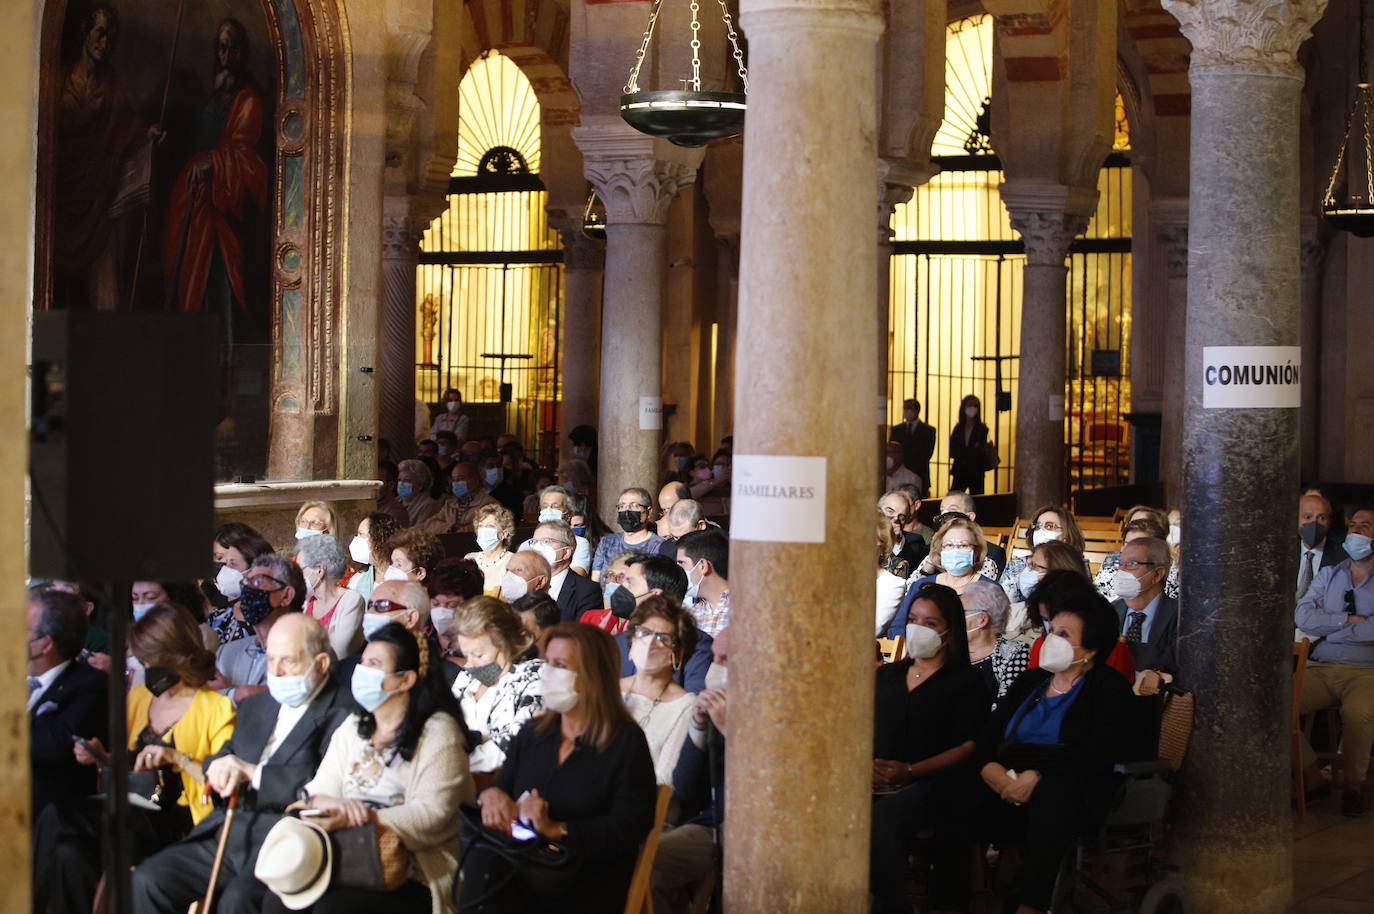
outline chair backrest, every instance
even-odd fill
[[[1094,576],[1099,572],[1102,564],[1110,553],[1106,551],[1090,550],[1084,551],[1084,558],[1089,563]]]
[[[652,914],[653,910],[649,892],[654,861],[673,791],[669,785],[658,785],[654,825],[643,844],[634,870],[623,914]]]
[[[1291,719],[1292,731],[1296,733],[1301,730],[1301,711],[1300,702],[1305,674],[1305,669],[1309,658],[1311,647],[1311,640],[1305,637],[1294,642],[1292,650],[1293,661],[1292,700]]]
[[[1179,770],[1185,757],[1193,723],[1195,701],[1192,691],[1175,688],[1171,686],[1165,694],[1165,701],[1160,722],[1158,753],[1159,757],[1170,762],[1175,771]]]
[[[1075,515],[1075,519],[1080,529],[1085,532],[1102,530],[1110,531],[1115,535],[1119,535],[1120,523],[1112,516],[1081,516]]]
[[[905,656],[905,640],[903,636],[898,636],[894,638],[877,638],[878,650],[883,659],[883,663],[890,663],[902,660]]]

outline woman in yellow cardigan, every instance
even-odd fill
[[[160,808],[130,805],[130,862],[135,863],[178,840],[212,808],[202,800],[203,761],[222,746],[234,730],[235,712],[231,701],[205,685],[215,674],[215,656],[205,649],[198,624],[186,609],[176,604],[158,603],[130,627],[128,649],[146,666],[146,686],[134,685],[127,696],[127,731],[132,769],[130,791],[147,797],[156,782]],[[48,808],[35,824],[36,887],[54,913],[90,911],[101,858],[100,800],[74,796],[66,803]],[[102,763],[78,742],[73,749],[77,762],[90,765]],[[101,757],[107,755],[99,740],[88,741]],[[155,779],[138,772],[156,772]]]

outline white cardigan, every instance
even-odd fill
[[[457,723],[447,713],[434,713],[426,723],[411,761],[399,763],[406,779],[405,803],[376,811],[377,822],[394,829],[413,857],[412,876],[426,883],[432,892],[432,914],[450,913],[449,889],[458,862],[453,853],[459,828],[458,805],[475,801],[475,789],[468,770],[468,753],[462,749],[462,733]],[[358,715],[352,714],[337,728],[315,777],[305,787],[306,794],[344,798],[343,787],[350,765],[361,757],[366,744],[357,731]]]

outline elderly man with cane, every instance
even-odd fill
[[[314,618],[292,612],[273,625],[266,644],[269,692],[251,696],[239,705],[236,731],[219,753],[205,761],[206,784],[224,799],[238,792],[238,809],[229,822],[223,809],[210,814],[182,840],[145,861],[133,874],[133,906],[136,914],[185,914],[189,905],[200,900],[213,880],[219,897],[213,908],[220,914],[258,914],[266,889],[252,873],[264,837],[317,769],[335,729],[353,707],[351,697],[337,686],[329,671],[333,662],[327,632]],[[228,833],[220,853],[222,832]]]

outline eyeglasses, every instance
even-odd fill
[[[975,549],[976,547],[974,543],[970,542],[954,542],[947,540],[942,543],[942,548],[947,549]]]
[[[953,511],[941,513],[934,518],[934,523],[937,528],[942,526],[952,520],[957,519],[967,520],[968,516],[962,512]]]
[[[274,592],[287,586],[282,582],[266,574],[258,574],[244,579],[246,584],[256,589],[268,592]]]
[[[677,637],[671,633],[657,632],[642,625],[634,627],[632,635],[635,641],[644,638],[652,637],[655,643],[664,648],[675,649],[678,643]]]
[[[546,545],[556,550],[564,548],[568,548],[571,544],[567,543],[548,537],[541,538],[532,538],[532,542]]]
[[[406,610],[410,607],[396,601],[383,599],[384,600],[373,600],[368,602],[367,609],[374,612],[387,613]]]
[[[323,530],[327,529],[328,525],[326,521],[314,520],[302,520],[299,525],[306,528],[314,530]]]
[[[1057,522],[1052,520],[1045,520],[1032,525],[1032,529],[1041,529],[1054,532],[1063,532],[1063,526]]]
[[[616,511],[642,511],[647,509],[648,505],[620,503],[616,505]]]
[[[1121,562],[1120,567],[1125,570],[1133,571],[1139,568],[1148,567],[1157,567],[1159,563],[1148,561],[1129,560]]]

